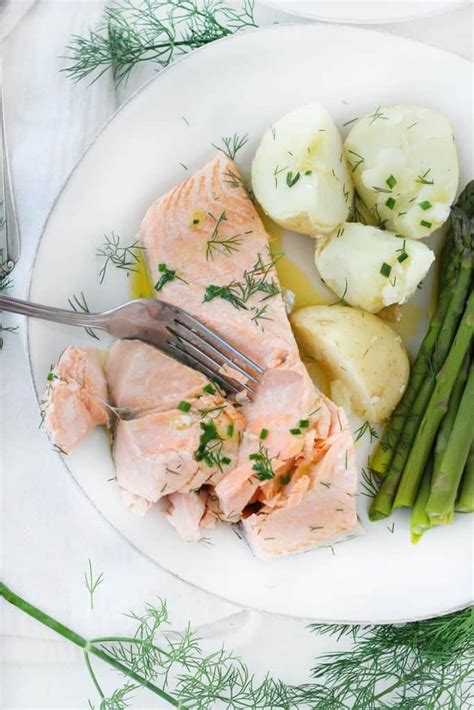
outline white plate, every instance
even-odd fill
[[[462,5],[467,3],[468,0],[327,0],[258,0],[261,4],[292,15],[328,22],[362,24],[381,24],[412,20],[453,10]]]
[[[265,126],[290,109],[310,100],[318,100],[328,107],[338,125],[388,102],[418,103],[444,111],[452,121],[461,152],[462,182],[467,181],[472,150],[469,82],[471,65],[457,57],[411,41],[350,27],[306,25],[263,29],[216,43],[191,55],[157,76],[122,107],[89,148],[67,182],[50,215],[38,250],[30,291],[31,300],[63,306],[70,295],[84,290],[91,309],[101,309],[121,303],[129,295],[124,272],[112,271],[102,287],[98,283],[99,259],[94,255],[106,232],[115,232],[132,241],[146,208],[154,199],[191,173],[213,155],[212,143],[235,132],[249,134],[249,142],[238,158],[245,172]],[[98,432],[72,455],[65,458],[65,465],[97,509],[136,549],[186,581],[235,602],[262,610],[325,620],[396,621],[438,614],[467,604],[471,596],[469,519],[460,515],[453,526],[429,534],[417,547],[410,544],[405,513],[399,513],[386,522],[368,524],[365,536],[328,549],[266,562],[255,559],[245,544],[226,526],[208,534],[214,545],[184,544],[156,510],[141,518],[124,510],[115,483],[107,481],[115,475],[103,432]],[[31,320],[29,324],[29,344],[33,378],[41,395],[49,368],[68,343],[95,343],[79,330]],[[286,236],[285,250],[316,281],[310,237]],[[359,497],[361,516],[365,518],[366,498]]]

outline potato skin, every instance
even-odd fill
[[[407,354],[400,336],[378,316],[347,306],[336,305],[332,306],[312,306],[301,309],[292,314],[291,319],[297,342],[324,367],[331,382],[331,395],[340,404],[350,404],[354,412],[372,422],[378,423],[389,417],[401,398],[408,382],[410,366]]]

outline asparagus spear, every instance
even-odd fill
[[[416,498],[411,515],[410,526],[412,543],[417,543],[423,534],[434,525],[452,523],[452,514],[434,519],[429,517],[425,510],[430,494],[433,469],[439,469],[455,419],[466,381],[469,367],[469,357],[466,357],[452,393],[449,399],[448,410],[442,421],[437,437],[434,455],[430,456]]]
[[[449,397],[470,347],[474,330],[474,291],[470,296],[462,319],[446,360],[436,377],[436,384],[425,411],[418,431],[411,448],[394,503],[394,507],[411,506],[415,500],[421,476],[425,466],[441,421],[448,408]],[[455,422],[455,429],[458,424],[461,408],[465,419],[462,423],[461,433],[465,433],[469,443],[459,473],[460,478],[468,454],[471,438],[468,433],[472,428],[469,406],[472,405],[472,399],[465,401],[467,390],[471,395],[474,384],[471,380],[474,375],[470,373],[468,381]],[[450,437],[450,443],[444,457],[441,470],[446,472],[444,465],[445,459],[450,464],[456,461]],[[444,507],[440,515],[450,512]],[[458,491],[456,486],[454,497]]]
[[[369,512],[369,518],[374,521],[387,517],[391,512],[401,477],[408,459],[423,416],[435,386],[436,376],[447,356],[463,311],[472,275],[472,221],[457,208],[453,208],[452,223],[454,243],[452,257],[459,265],[455,287],[451,289],[450,284],[446,283],[442,301],[448,301],[442,322],[435,316],[435,326],[429,330],[435,341],[430,351],[422,345],[416,361],[410,381],[414,380],[415,395],[407,400],[410,406],[407,410],[399,405],[393,418],[402,421],[401,409],[404,417],[397,440],[393,445],[393,455],[387,469],[384,470],[385,476],[379,491],[373,500]],[[386,444],[390,443],[390,439],[385,438]],[[474,182],[470,182],[472,186],[474,193]],[[439,310],[444,306],[440,303]],[[374,461],[370,465],[373,469]]]
[[[465,245],[459,240],[455,242],[454,237],[454,225],[452,224],[446,238],[445,245],[441,254],[439,268],[439,283],[438,287],[439,299],[437,310],[423,341],[413,367],[409,383],[403,398],[394,413],[379,443],[375,448],[370,461],[370,469],[382,475],[386,474],[389,470],[396,446],[419,389],[424,379],[426,370],[426,363],[430,360],[447,310],[451,299],[451,292],[456,280],[460,261]],[[457,207],[469,218],[474,217],[474,180],[465,187],[458,200]]]
[[[468,457],[474,434],[474,429],[472,425],[472,414],[474,407],[474,362],[470,367],[469,374],[449,440],[438,471],[433,474],[430,495],[425,509],[431,519],[449,514],[454,508],[457,493],[463,470]]]
[[[425,532],[432,527],[432,523],[425,509],[430,494],[431,478],[433,466],[433,457],[430,457],[428,464],[423,475],[422,481],[411,514],[410,524],[411,538],[412,543],[417,543]]]
[[[455,506],[456,512],[469,513],[474,512],[474,445],[472,445],[463,475],[458,500]]]

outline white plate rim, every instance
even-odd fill
[[[441,7],[433,7],[424,12],[412,14],[401,15],[395,18],[376,18],[372,19],[352,17],[338,19],[333,16],[325,16],[318,13],[308,14],[286,7],[282,8],[276,0],[257,0],[258,3],[274,10],[280,12],[296,17],[304,18],[310,20],[333,24],[374,25],[387,25],[427,18],[449,13],[457,10],[464,6],[468,6],[471,0],[457,0],[454,2],[445,2],[439,3]]]
[[[226,42],[238,41],[240,37],[250,33],[274,33],[290,29],[296,31],[315,23],[303,24],[294,22],[283,25],[273,25],[255,28],[217,40],[180,57],[148,79],[123,102],[110,116],[86,146],[59,188],[41,228],[41,232],[34,251],[34,256],[29,270],[27,288],[27,299],[30,300],[34,282],[36,264],[42,242],[52,215],[67,186],[84,158],[106,130],[109,124],[120,114],[122,110],[148,87],[153,82],[157,81],[177,64],[191,59],[197,52],[201,53],[209,49],[210,45]],[[79,491],[101,517],[127,545],[145,559],[186,585],[241,608],[281,617],[308,621],[312,623],[344,623],[354,625],[389,625],[419,621],[433,618],[432,614],[410,616],[401,618],[384,620],[361,619],[304,617],[282,612],[268,612],[256,606],[239,602],[190,581],[153,558],[128,539],[105,515],[81,486],[70,469],[63,455],[59,454],[62,464]],[[26,330],[26,345],[29,372],[38,407],[41,397],[34,378],[30,339],[30,322],[28,319]],[[411,38],[396,37],[402,42],[429,48],[439,53],[446,54],[471,65],[469,60],[451,51],[435,47]],[[438,613],[435,617],[447,615],[470,607],[473,600],[453,606]],[[353,27],[359,32],[363,32],[369,35],[376,34],[394,36],[383,29]],[[328,26],[339,27],[344,23],[330,22]]]

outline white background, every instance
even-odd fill
[[[131,627],[121,613],[130,609],[141,610],[143,603],[159,596],[167,599],[173,627],[181,630],[189,620],[212,649],[224,644],[241,654],[255,673],[263,675],[267,670],[286,681],[297,683],[308,681],[312,658],[334,646],[326,639],[319,639],[307,631],[305,621],[248,611],[191,587],[139,556],[96,512],[67,473],[42,432],[38,430],[39,416],[28,371],[22,320],[4,316],[5,324],[20,325],[20,334],[8,336],[0,358],[2,385],[0,400],[2,428],[1,528],[2,578],[20,594],[87,637],[124,632]],[[0,2],[0,37],[10,31],[2,48],[6,115],[14,184],[22,238],[22,254],[11,295],[25,296],[32,260],[46,216],[63,182],[89,141],[123,100],[154,71],[145,65],[131,79],[127,86],[116,92],[108,76],[90,87],[83,83],[74,86],[58,69],[65,64],[61,57],[71,34],[82,34],[99,19],[103,3],[49,0]],[[98,702],[79,651],[5,603],[2,607],[2,669],[0,707],[6,708],[87,708],[87,699]],[[472,3],[450,13],[381,27],[383,31],[417,39],[472,59]],[[89,557],[96,572],[104,572],[104,582],[96,591],[94,612],[89,609],[83,577]],[[259,24],[295,22],[296,18],[261,8],[257,13]],[[154,696],[139,695],[132,707],[170,707],[157,703]],[[98,667],[107,689],[115,687],[115,676]]]

